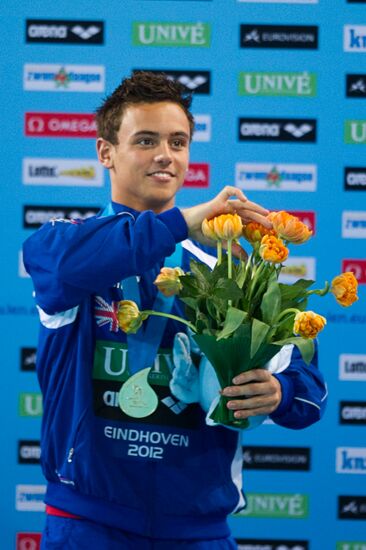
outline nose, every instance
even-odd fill
[[[159,148],[159,152],[155,155],[153,161],[160,165],[168,166],[172,161],[170,149],[168,144],[162,144]]]

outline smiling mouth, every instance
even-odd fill
[[[155,177],[160,179],[167,180],[175,176],[174,175],[172,172],[164,171],[154,171],[156,172],[149,173],[148,176],[153,177]]]

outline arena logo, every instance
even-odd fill
[[[346,272],[349,271],[353,272],[359,284],[366,284],[366,260],[356,259],[343,259],[342,262],[342,272]]]
[[[342,238],[357,238],[362,239],[366,238],[366,211],[344,211],[342,214]]]
[[[30,533],[25,532],[23,533],[17,533],[16,538],[16,550],[40,550],[41,538],[41,533]]]
[[[268,96],[291,97],[314,97],[316,94],[316,73],[311,73],[305,72],[243,72],[239,73],[239,95],[244,96]]]
[[[132,44],[136,46],[145,46],[200,47],[209,47],[211,39],[211,28],[209,24],[200,22],[194,23],[182,23],[166,22],[162,23],[154,22],[133,22],[132,39]]]
[[[29,229],[36,229],[53,219],[79,219],[83,220],[96,215],[100,212],[100,207],[84,206],[47,206],[23,205],[23,227]]]
[[[314,257],[300,257],[292,256],[287,259],[284,263],[280,273],[279,279],[281,283],[288,284],[292,284],[298,280],[302,278],[314,280],[316,279],[316,261]]]
[[[243,446],[243,469],[272,470],[289,470],[310,471],[310,448],[306,447],[254,446]]]
[[[30,392],[26,393],[19,393],[19,415],[21,416],[34,417],[38,417],[42,416],[43,411],[42,398],[42,394],[34,392]]]
[[[104,44],[104,22],[100,21],[80,20],[54,20],[32,19],[26,19],[26,43],[66,43],[78,45],[83,44]]]
[[[237,513],[236,517],[241,516],[255,518],[273,518],[302,519],[308,517],[309,509],[309,500],[308,495],[303,494],[287,493],[246,493],[247,507]]]
[[[30,112],[25,114],[25,135],[32,137],[78,137],[96,138],[96,122],[93,114],[61,113],[48,113]]]
[[[272,25],[240,24],[240,48],[269,48],[292,49],[318,49],[318,26],[288,25]]]
[[[357,144],[366,145],[366,120],[345,120],[345,144]]]
[[[211,90],[211,71],[180,70],[164,69],[134,69],[133,72],[140,71],[148,71],[157,74],[164,73],[169,79],[178,81],[196,95],[203,95],[210,94]]]
[[[39,464],[40,462],[41,450],[40,445],[40,441],[34,440],[20,440],[18,443],[18,463],[23,464]]]
[[[353,98],[366,98],[366,74],[346,74],[346,97]]]
[[[20,352],[20,370],[29,372],[30,371],[34,372],[36,369],[36,348],[32,347],[21,347]]]
[[[238,550],[308,550],[309,548],[308,541],[298,540],[277,540],[255,539],[237,539],[236,541],[238,545]]]
[[[97,161],[93,159],[32,158],[23,158],[23,184],[28,185],[67,186],[74,186],[83,187],[87,186],[96,187],[102,187],[104,183],[104,174],[102,165]]]
[[[289,213],[295,216],[311,230],[313,236],[315,235],[316,225],[315,212],[313,211],[298,211],[288,210]]]
[[[362,53],[366,52],[366,25],[345,25],[344,30],[343,43],[345,52]]]
[[[339,358],[339,379],[347,381],[366,381],[366,355],[362,354],[341,354]]]
[[[343,425],[366,425],[366,401],[341,401],[339,405],[339,423]]]
[[[344,172],[344,189],[347,191],[361,191],[366,190],[366,167],[345,167]]]
[[[36,485],[20,484],[16,486],[16,511],[29,511],[44,512],[45,510],[44,498],[46,493],[46,485]]]
[[[366,520],[366,496],[354,496],[342,495],[338,497],[338,519],[345,520]]]
[[[193,142],[207,142],[211,141],[211,135],[212,121],[210,115],[200,114],[196,114],[194,117],[194,125]]]
[[[290,119],[268,118],[239,118],[238,137],[239,141],[292,142],[307,143],[316,143],[316,127],[317,121],[314,119]]]
[[[103,92],[105,88],[105,70],[104,66],[97,65],[47,64],[25,64],[23,75],[23,89],[29,91],[73,92]]]
[[[308,164],[296,164],[254,163],[237,163],[235,168],[236,172],[236,186],[242,189],[249,190],[283,191],[308,192],[316,191],[317,183],[317,169],[316,165]]]
[[[366,448],[358,447],[338,447],[336,450],[336,473],[355,474],[366,474]]]
[[[190,163],[183,185],[185,187],[209,187],[209,164],[205,163]]]

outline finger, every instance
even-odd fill
[[[222,390],[222,395],[227,397],[254,396],[262,396],[269,395],[276,392],[276,387],[269,382],[260,382],[258,383],[252,383],[243,385],[235,386],[231,386],[227,387]]]
[[[239,384],[246,384],[252,381],[265,381],[270,379],[272,375],[267,370],[263,369],[252,369],[248,371],[241,373],[233,378],[232,382],[236,385]]]
[[[274,407],[278,401],[274,398],[267,398],[265,399],[257,397],[259,398],[253,398],[245,400],[235,400],[227,402],[227,408],[231,410],[252,410],[266,407],[267,408]]]
[[[233,196],[237,197],[238,201],[242,203],[244,202],[245,203],[250,202],[244,194],[242,190],[234,186],[225,186],[223,190],[219,193],[220,197],[226,200],[231,199],[229,198]]]
[[[237,419],[244,419],[261,415],[268,415],[275,411],[275,407],[263,407],[261,408],[255,409],[244,411],[246,410],[236,411],[234,413],[234,417]]]
[[[269,210],[268,210],[260,205],[252,201],[246,200],[244,204],[241,200],[234,199],[232,199],[228,201],[230,205],[234,208],[239,211],[240,210],[246,211],[255,212],[261,215],[266,216],[269,214]],[[269,220],[265,220],[271,225],[272,226],[271,222]]]

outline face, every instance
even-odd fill
[[[177,104],[170,102],[149,103],[130,105],[123,114],[121,123],[118,133],[118,145],[113,145],[100,137],[97,141],[98,158],[104,166],[110,170],[112,193],[112,200],[140,211],[149,209],[158,213],[173,206],[176,194],[183,183],[189,160],[190,127],[188,119],[182,108]]]

